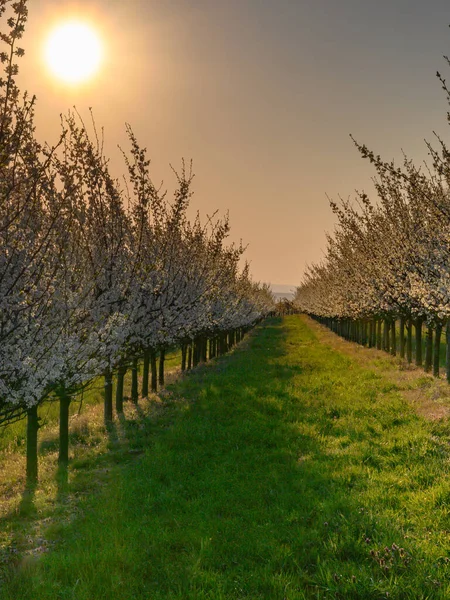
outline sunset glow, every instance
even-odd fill
[[[52,75],[64,82],[72,85],[81,83],[90,79],[98,72],[102,59],[102,45],[99,37],[95,30],[87,24],[80,21],[71,21],[60,24],[50,33],[45,46],[45,61]]]

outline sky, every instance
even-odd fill
[[[183,158],[193,160],[195,174],[193,210],[205,215],[230,213],[231,241],[248,244],[246,255],[254,280],[289,286],[299,285],[306,265],[322,260],[326,244],[325,231],[333,231],[334,221],[328,199],[355,197],[355,190],[372,191],[373,169],[359,155],[348,134],[388,159],[401,160],[402,150],[419,163],[428,157],[424,139],[432,141],[434,130],[447,139],[447,100],[436,77],[437,70],[450,79],[450,70],[442,56],[450,53],[450,5],[447,0],[224,0],[77,0],[29,0],[29,19],[23,43],[26,53],[20,64],[19,86],[37,95],[36,125],[39,139],[56,141],[61,115],[74,105],[84,116],[92,106],[98,126],[104,126],[106,147],[114,174],[119,176],[125,171],[118,146],[126,147],[125,123],[129,123],[152,159],[151,172],[155,183],[163,181],[170,194],[174,182],[169,164],[177,168]],[[52,77],[41,56],[50,29],[56,24],[74,15],[90,21],[98,30],[104,44],[104,60],[100,71],[90,82],[79,87],[67,86]]]

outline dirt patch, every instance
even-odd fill
[[[446,397],[449,404],[444,404],[428,396],[427,393],[420,389],[413,389],[411,390],[402,390],[401,393],[414,407],[417,413],[418,414],[426,419],[434,421],[446,419],[450,416],[450,398]]]

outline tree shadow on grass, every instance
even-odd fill
[[[59,464],[55,477],[57,486],[57,491],[56,502],[59,503],[64,502],[70,489],[69,484],[69,470],[68,465],[63,464]]]
[[[140,403],[136,403],[133,407],[135,410],[137,414],[140,419],[145,419],[147,416],[143,409],[142,408],[139,404]]]
[[[38,513],[35,504],[35,497],[37,488],[37,484],[33,483],[27,483],[25,488],[22,494],[22,497],[18,507],[18,514],[22,517],[28,518],[32,518],[37,517]]]
[[[106,425],[106,430],[109,441],[109,445],[108,443],[109,448],[114,447],[112,448],[119,446],[120,444],[120,439],[117,425],[116,421],[111,421],[113,422],[108,422]]]

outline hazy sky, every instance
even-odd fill
[[[320,260],[325,246],[325,231],[334,227],[326,196],[353,196],[355,188],[370,190],[371,167],[360,158],[348,135],[350,133],[387,159],[401,157],[401,148],[418,161],[427,157],[423,138],[432,139],[433,129],[447,137],[446,100],[435,75],[437,69],[450,78],[442,55],[450,54],[450,5],[448,0],[229,0],[103,0],[68,2],[61,0],[29,0],[30,19],[23,44],[27,53],[21,64],[21,86],[38,96],[37,119],[39,137],[53,141],[59,126],[59,115],[75,104],[83,114],[92,105],[99,125],[104,125],[108,150],[116,175],[123,171],[117,144],[125,145],[124,124],[129,122],[152,158],[153,180],[173,189],[169,162],[177,167],[182,157],[193,159],[196,176],[193,206],[204,214],[230,210],[233,240],[244,239],[255,280],[298,285],[306,263]],[[69,89],[50,78],[41,60],[41,49],[52,23],[74,14],[95,21],[106,44],[106,59],[101,72],[90,84],[79,89]]]

